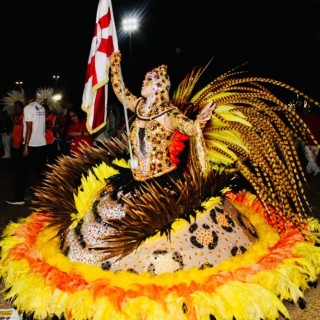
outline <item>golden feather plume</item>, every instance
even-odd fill
[[[190,89],[194,89],[202,69],[198,68],[187,75],[178,87],[178,94],[174,94],[174,101],[182,111],[187,108],[200,111],[210,101],[214,101],[217,107],[211,119],[207,124],[203,132],[207,155],[213,167],[225,164],[239,171],[254,188],[257,194],[266,206],[271,206],[279,213],[278,220],[286,220],[293,221],[302,230],[305,226],[305,221],[311,210],[304,191],[307,181],[294,144],[296,138],[304,142],[308,136],[317,144],[312,134],[295,110],[279,98],[273,91],[284,90],[286,94],[297,94],[316,106],[320,104],[299,90],[283,82],[268,78],[260,77],[248,77],[245,72],[232,70],[216,78],[195,93]],[[186,103],[186,96],[191,100]]]

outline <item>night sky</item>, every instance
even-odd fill
[[[275,78],[297,87],[317,100],[320,100],[320,0],[298,0],[294,2],[285,0],[253,1],[222,1],[199,0],[190,3],[178,0],[151,0],[145,1],[113,0],[112,4],[118,33],[119,46],[123,56],[122,69],[125,83],[134,93],[139,94],[140,86],[145,72],[160,64],[167,64],[173,89],[193,67],[207,64],[211,58],[214,58],[206,75],[209,80],[246,62],[246,68],[256,75]],[[0,21],[2,66],[0,74],[0,97],[4,96],[8,90],[18,89],[14,81],[23,81],[27,95],[33,95],[38,87],[54,87],[52,76],[58,74],[60,78],[57,83],[57,87],[62,90],[65,98],[77,106],[81,105],[82,94],[87,63],[90,49],[98,3],[97,0],[70,1],[66,0],[44,1],[19,1],[1,2],[2,21]],[[135,12],[140,16],[141,22],[140,30],[131,35],[131,47],[129,37],[121,32],[121,20],[127,13]]]

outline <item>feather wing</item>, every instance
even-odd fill
[[[274,92],[299,95],[314,105],[319,106],[317,102],[299,90],[285,83],[268,78],[247,76],[247,72],[232,70],[218,77],[194,93],[190,89],[194,89],[203,69],[199,68],[192,71],[179,85],[173,101],[178,103],[179,108],[187,113],[191,110],[196,113],[201,111],[204,106],[210,101],[214,101],[216,105],[215,111],[203,131],[207,157],[213,169],[224,165],[240,173],[253,187],[258,195],[265,205],[273,207],[279,214],[276,218],[272,216],[274,225],[282,232],[288,224],[294,223],[302,230],[305,225],[306,217],[310,214],[311,210],[303,188],[306,183],[306,178],[295,147],[295,138],[305,142],[306,137],[313,138],[311,133],[294,109],[282,101]],[[186,104],[186,97],[190,99]]]

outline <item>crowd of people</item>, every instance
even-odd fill
[[[71,155],[80,151],[80,146],[84,143],[93,147],[94,137],[90,135],[86,127],[86,113],[79,108],[74,107],[64,108],[57,109],[53,108],[46,102],[37,103],[36,98],[31,98],[26,102],[20,99],[13,102],[12,106],[5,108],[1,111],[1,120],[0,124],[1,132],[2,159],[7,159],[12,162],[15,184],[12,196],[7,198],[6,203],[14,205],[24,205],[26,200],[33,196],[31,191],[33,186],[37,185],[45,172],[49,170],[49,164],[55,163],[58,157],[62,155]],[[29,186],[29,192],[26,192],[26,186]]]

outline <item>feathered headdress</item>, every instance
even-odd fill
[[[56,113],[61,113],[62,109],[61,105],[59,100],[54,99],[54,89],[49,87],[41,88],[41,87],[37,89],[36,94],[36,101],[41,104],[47,104],[50,110],[55,112]]]
[[[25,103],[25,93],[23,89],[19,90],[21,91],[16,90],[12,90],[7,92],[6,96],[4,96],[1,100],[1,105],[4,106],[3,109],[4,110],[10,115],[14,114],[14,103],[17,101],[21,101],[24,105]]]

